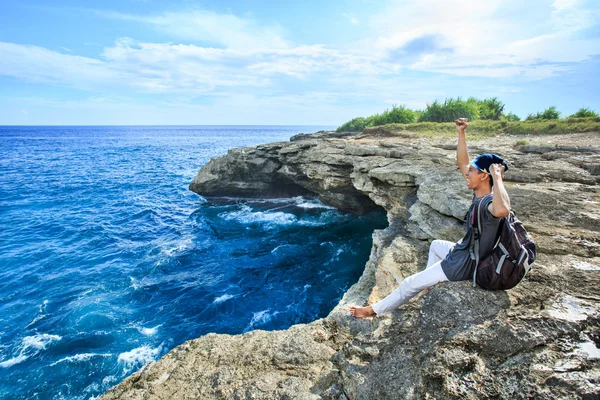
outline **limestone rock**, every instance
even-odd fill
[[[418,201],[409,208],[410,217],[408,220],[407,229],[411,236],[418,239],[429,240],[441,239],[456,242],[464,236],[464,229],[463,225],[458,219],[449,217],[438,212],[426,204]]]
[[[418,271],[418,255],[415,249],[415,245],[408,239],[400,236],[395,238],[392,242],[383,252],[378,262],[376,273],[376,283],[379,297],[383,298],[392,292],[402,280]]]
[[[392,291],[400,279],[425,267],[428,246],[431,239],[457,240],[464,234],[464,217],[472,197],[455,165],[456,140],[422,138],[410,133],[372,127],[361,134],[324,132],[297,135],[291,141],[233,150],[203,166],[189,188],[204,196],[266,197],[308,195],[350,212],[363,213],[378,207],[387,211],[389,227],[373,232],[373,247],[362,277],[348,291],[327,318],[275,332],[254,331],[241,335],[206,335],[178,346],[157,362],[148,365],[105,394],[102,399],[500,399],[600,399],[600,190],[598,133],[528,137],[528,146],[516,146],[516,138],[502,135],[482,141],[469,141],[471,157],[489,151],[503,155],[511,166],[505,178],[512,206],[538,245],[538,257],[531,272],[519,286],[505,293],[472,288],[470,282],[444,282],[407,303],[390,315],[361,320],[349,316],[348,305],[374,303]]]

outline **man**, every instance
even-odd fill
[[[406,302],[421,291],[443,281],[456,281],[472,279],[475,266],[475,257],[471,246],[473,229],[472,220],[475,205],[479,202],[482,229],[479,246],[480,259],[493,249],[501,219],[510,213],[510,200],[503,183],[503,172],[509,168],[507,164],[500,156],[493,154],[484,154],[478,157],[470,163],[466,142],[466,130],[468,123],[467,118],[460,118],[455,121],[458,132],[457,161],[458,167],[467,183],[467,187],[474,192],[473,202],[467,214],[467,231],[463,239],[456,243],[440,240],[435,240],[431,243],[427,265],[426,269],[403,280],[397,289],[385,298],[372,306],[362,307],[353,306],[349,309],[354,317],[365,318],[389,312]]]

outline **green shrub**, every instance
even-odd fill
[[[491,98],[485,99],[479,103],[479,118],[485,120],[500,120],[504,109],[505,105],[495,97]]]
[[[349,121],[337,128],[337,131],[344,132],[348,132],[363,131],[367,126],[367,119],[366,119],[362,117],[358,117],[353,119]]]
[[[386,110],[381,114],[377,114],[371,117],[370,118],[371,126],[383,125],[393,123],[411,123],[416,121],[415,116],[415,112],[409,109],[404,106],[399,106],[393,105],[392,110]]]
[[[544,120],[559,119],[561,113],[557,110],[555,106],[551,106],[543,111],[542,113],[538,112],[534,114],[529,114],[526,119],[527,120],[538,120],[540,119]]]
[[[387,109],[382,113],[364,117],[355,118],[340,126],[336,131],[345,131],[360,132],[369,127],[394,124],[394,129],[407,129],[402,126],[410,126],[414,132],[427,132],[434,131],[446,133],[454,132],[454,121],[460,117],[465,117],[470,120],[469,129],[476,129],[479,134],[495,134],[503,132],[513,134],[532,134],[578,132],[589,132],[589,126],[597,126],[600,121],[600,116],[589,108],[582,108],[566,120],[560,120],[561,113],[553,106],[548,108],[543,111],[528,115],[525,121],[521,121],[518,116],[510,112],[504,113],[505,104],[495,97],[479,100],[473,97],[463,100],[459,97],[455,99],[449,98],[441,102],[437,100],[427,106],[425,110],[412,110],[404,106],[392,106],[391,110]],[[558,124],[549,124],[544,120],[552,120]],[[568,127],[561,121],[569,121]]]
[[[415,115],[415,122],[419,121],[424,112],[424,110],[416,110],[414,111]]]
[[[599,114],[592,110],[588,108],[584,108],[582,107],[575,113],[568,117],[571,118],[587,118],[591,117],[598,118]]]
[[[518,141],[517,139],[516,145],[518,146],[522,146],[527,145],[530,143],[526,140],[524,139],[520,139]]]
[[[470,98],[466,101],[463,101],[460,97],[456,99],[449,98],[442,103],[437,100],[427,106],[423,113],[420,115],[419,122],[452,122],[458,118],[464,117],[470,120],[474,120],[479,118],[479,103],[475,98]]]
[[[391,110],[386,110],[381,114],[376,114],[366,118],[359,117],[353,119],[337,128],[338,132],[346,131],[351,132],[358,131],[362,131],[366,128],[374,126],[396,123],[404,123],[404,124],[416,122],[417,119],[415,111],[411,110],[404,106],[399,106],[393,105]]]
[[[520,117],[510,112],[508,113],[503,115],[503,119],[507,121],[519,121],[521,120]]]

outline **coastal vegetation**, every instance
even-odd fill
[[[337,128],[337,132],[359,132],[369,128],[385,125],[385,130],[396,131],[404,131],[418,133],[454,133],[455,127],[453,122],[456,118],[465,117],[471,121],[469,125],[470,130],[482,135],[490,135],[502,132],[507,134],[520,135],[558,134],[562,133],[600,131],[600,116],[594,111],[588,108],[582,108],[566,118],[561,118],[562,114],[555,106],[551,106],[540,112],[529,114],[522,122],[520,117],[511,112],[505,112],[505,104],[495,97],[482,100],[471,97],[465,100],[458,98],[450,98],[441,102],[437,100],[427,105],[424,110],[412,110],[404,106],[395,105],[381,113],[365,117],[354,118]]]
[[[561,134],[595,132],[600,132],[600,118],[595,117],[585,118],[570,118],[565,119],[553,120],[546,120],[542,119],[519,121],[499,120],[501,121],[480,120],[476,120],[469,123],[469,136],[473,138],[494,136],[498,134],[504,134],[516,136]],[[444,136],[453,137],[456,133],[456,128],[454,122],[445,122],[441,123],[431,122],[417,122],[419,123],[401,124],[387,124],[380,126],[365,129],[366,132],[372,129],[383,130],[390,133],[403,134],[403,135],[410,134],[418,136]]]

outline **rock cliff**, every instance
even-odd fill
[[[373,250],[360,280],[348,292],[327,318],[275,332],[256,331],[234,336],[212,334],[186,342],[108,391],[102,399],[387,399],[469,399],[482,398],[595,399],[600,397],[600,166],[600,133],[529,137],[526,145],[517,146],[517,138],[504,135],[478,140],[469,140],[470,157],[486,152],[499,153],[513,166],[505,176],[512,205],[538,245],[538,259],[522,284],[508,292],[484,291],[465,282],[444,282],[407,303],[390,315],[360,321],[349,316],[348,305],[372,303],[390,293],[403,278],[425,267],[428,245],[434,237],[454,241],[463,236],[463,219],[472,197],[455,165],[456,139],[423,137],[376,128],[357,134],[324,133],[295,136],[291,141],[230,150],[227,155],[209,161],[192,181],[190,189],[205,196],[279,197],[303,195],[317,196],[325,203],[353,213],[364,213],[380,207],[386,209],[390,226],[373,234]]]

